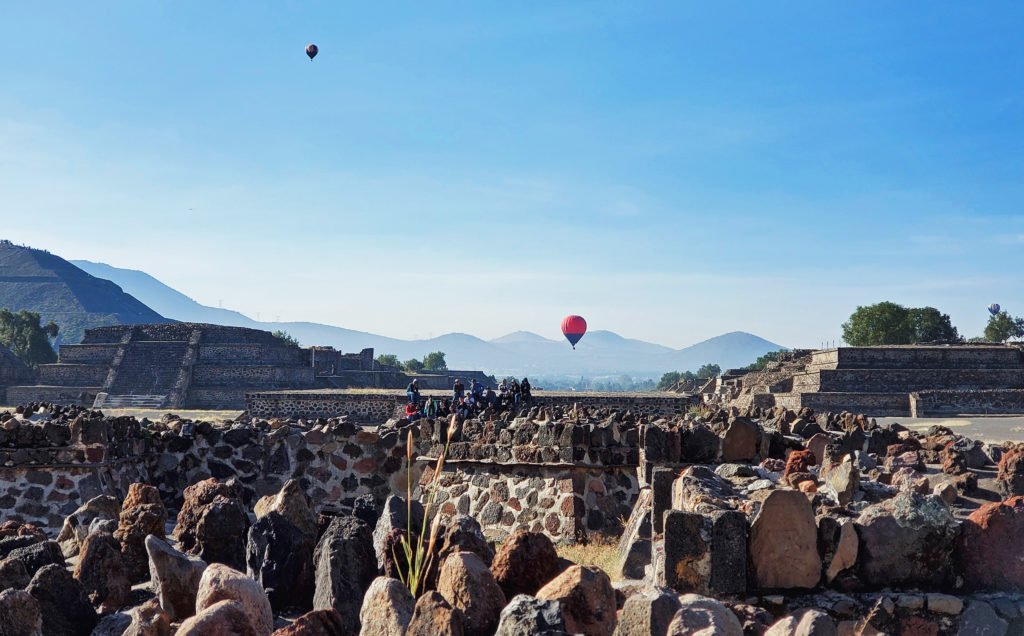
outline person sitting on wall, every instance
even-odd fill
[[[421,417],[422,415],[419,409],[416,404],[410,402],[405,409],[405,416],[410,422],[415,421]]]
[[[460,419],[464,419],[468,418],[472,411],[471,405],[466,397],[460,398],[456,407],[456,413]]]
[[[414,405],[418,405],[420,396],[419,388],[418,384],[418,380],[413,379],[407,387],[407,394],[410,404]]]
[[[531,386],[528,379],[525,376],[520,384],[521,395],[524,402],[529,401],[531,397]]]
[[[471,383],[471,395],[479,402],[483,396],[483,385],[474,378]]]
[[[453,399],[456,404],[464,397],[465,391],[465,387],[463,383],[461,378],[457,378],[453,386]]]
[[[514,408],[518,407],[522,397],[521,388],[517,380],[513,378],[511,383],[511,387],[512,403]]]
[[[487,404],[492,411],[496,411],[498,407],[498,397],[494,390],[489,388],[486,393],[485,398]]]
[[[499,394],[503,396],[508,391],[508,386],[507,382],[504,377],[499,384],[498,389]]]

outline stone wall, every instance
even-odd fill
[[[283,367],[263,365],[219,365],[215,366],[198,364],[192,367],[192,386],[200,387],[221,386],[247,387],[270,386],[291,386],[306,387],[314,382],[312,367]]]
[[[808,369],[825,368],[853,369],[858,368],[893,369],[977,369],[982,368],[995,369],[1020,368],[1022,364],[1021,350],[1011,346],[992,345],[925,346],[909,346],[867,347],[845,347],[817,351],[812,354]]]
[[[1020,369],[926,369],[922,370],[902,369],[825,369],[819,371],[793,376],[793,392],[907,392],[933,389],[937,387],[943,387],[951,390],[1017,388],[1024,388],[1024,372]]]
[[[305,418],[346,416],[363,423],[380,424],[390,418],[401,416],[407,400],[405,391],[309,390],[305,391],[277,391],[255,392],[247,395],[246,408],[253,417],[301,417]],[[582,408],[641,412],[654,417],[670,417],[683,414],[700,400],[696,398],[675,394],[586,393],[537,391],[534,395],[532,405],[570,410],[575,406]],[[450,393],[441,391],[422,391],[423,396],[448,397]]]
[[[295,365],[310,365],[310,358],[308,350],[291,347],[268,347],[263,344],[235,344],[222,343],[218,344],[201,344],[198,349],[197,364],[211,363],[220,365],[239,364],[272,364]]]
[[[170,508],[178,507],[184,488],[205,478],[237,479],[248,506],[261,496],[278,491],[287,479],[299,479],[321,513],[350,512],[357,497],[370,494],[379,505],[390,494],[404,494],[407,485],[406,443],[410,430],[415,441],[413,484],[425,469],[429,477],[441,449],[441,428],[429,419],[405,428],[362,427],[342,420],[318,421],[311,426],[281,421],[216,426],[209,423],[173,420],[145,425],[130,417],[103,418],[96,412],[85,412],[69,423],[52,420],[31,422],[0,414],[9,430],[0,427],[0,508],[4,520],[27,521],[55,530],[64,516],[98,493],[123,496],[132,480],[156,485]],[[588,532],[617,532],[632,508],[637,492],[638,432],[632,423],[539,423],[521,417],[512,422],[467,423],[450,447],[437,501],[477,514],[487,533],[498,538],[521,526],[540,530],[561,541],[584,538]]]
[[[107,376],[108,370],[107,366],[92,364],[61,364],[59,365],[41,365],[39,371],[39,381],[41,385],[62,386],[84,386],[97,387],[102,386]]]
[[[1010,415],[1024,413],[1024,390],[1016,389],[1014,390],[951,391],[921,391],[910,394],[910,416],[915,417],[930,417],[972,415]]]

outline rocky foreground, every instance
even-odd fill
[[[495,545],[474,518],[442,506],[425,510],[421,502],[357,496],[350,513],[326,515],[300,474],[251,506],[244,485],[233,479],[205,478],[172,498],[151,484],[132,483],[123,498],[101,494],[66,516],[59,533],[9,519],[0,524],[0,635],[252,635],[585,634],[602,636],[708,634],[1000,634],[1024,632],[1024,451],[1012,444],[982,444],[936,426],[921,434],[897,425],[881,426],[863,416],[764,411],[714,411],[655,421],[638,414],[533,412],[485,425],[480,435],[455,439],[470,455],[508,432],[524,451],[550,452],[546,440],[601,437],[636,444],[642,487],[620,540],[619,560],[612,572],[560,559],[549,533],[519,528]],[[17,414],[0,414],[0,448],[50,445],[57,450],[102,416],[94,412],[32,406]],[[152,424],[117,420],[118,425],[174,440],[188,428],[261,440],[252,430],[287,440],[289,435],[358,435],[339,423],[240,421],[214,425],[171,418]],[[415,598],[407,587],[408,564],[399,545],[411,525],[414,537],[436,517],[423,586]],[[426,448],[441,444],[444,426],[391,422],[377,437],[423,434]],[[429,499],[430,469],[418,484],[417,496]]]

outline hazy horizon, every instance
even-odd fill
[[[840,325],[857,306],[886,300],[944,310],[965,336],[981,335],[991,301],[1024,315],[1019,269],[1024,250],[1024,97],[1021,5],[809,4],[766,5],[673,3],[479,6],[451,3],[368,6],[109,2],[101,5],[57,2],[42,12],[30,5],[11,5],[0,30],[0,212],[4,238],[57,254],[145,272],[207,306],[229,308],[261,320],[320,322],[409,340],[462,331],[488,340],[522,329],[556,340],[563,315],[581,313],[593,329],[680,348],[726,332],[744,331],[796,348],[840,340]],[[313,63],[302,52],[310,41],[321,49]]]

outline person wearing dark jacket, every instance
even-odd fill
[[[420,396],[418,381],[414,378],[407,387],[407,394],[410,404],[414,405],[418,405]]]
[[[530,400],[531,396],[531,386],[528,379],[524,377],[520,385],[520,388],[522,396],[522,400],[525,402]]]

